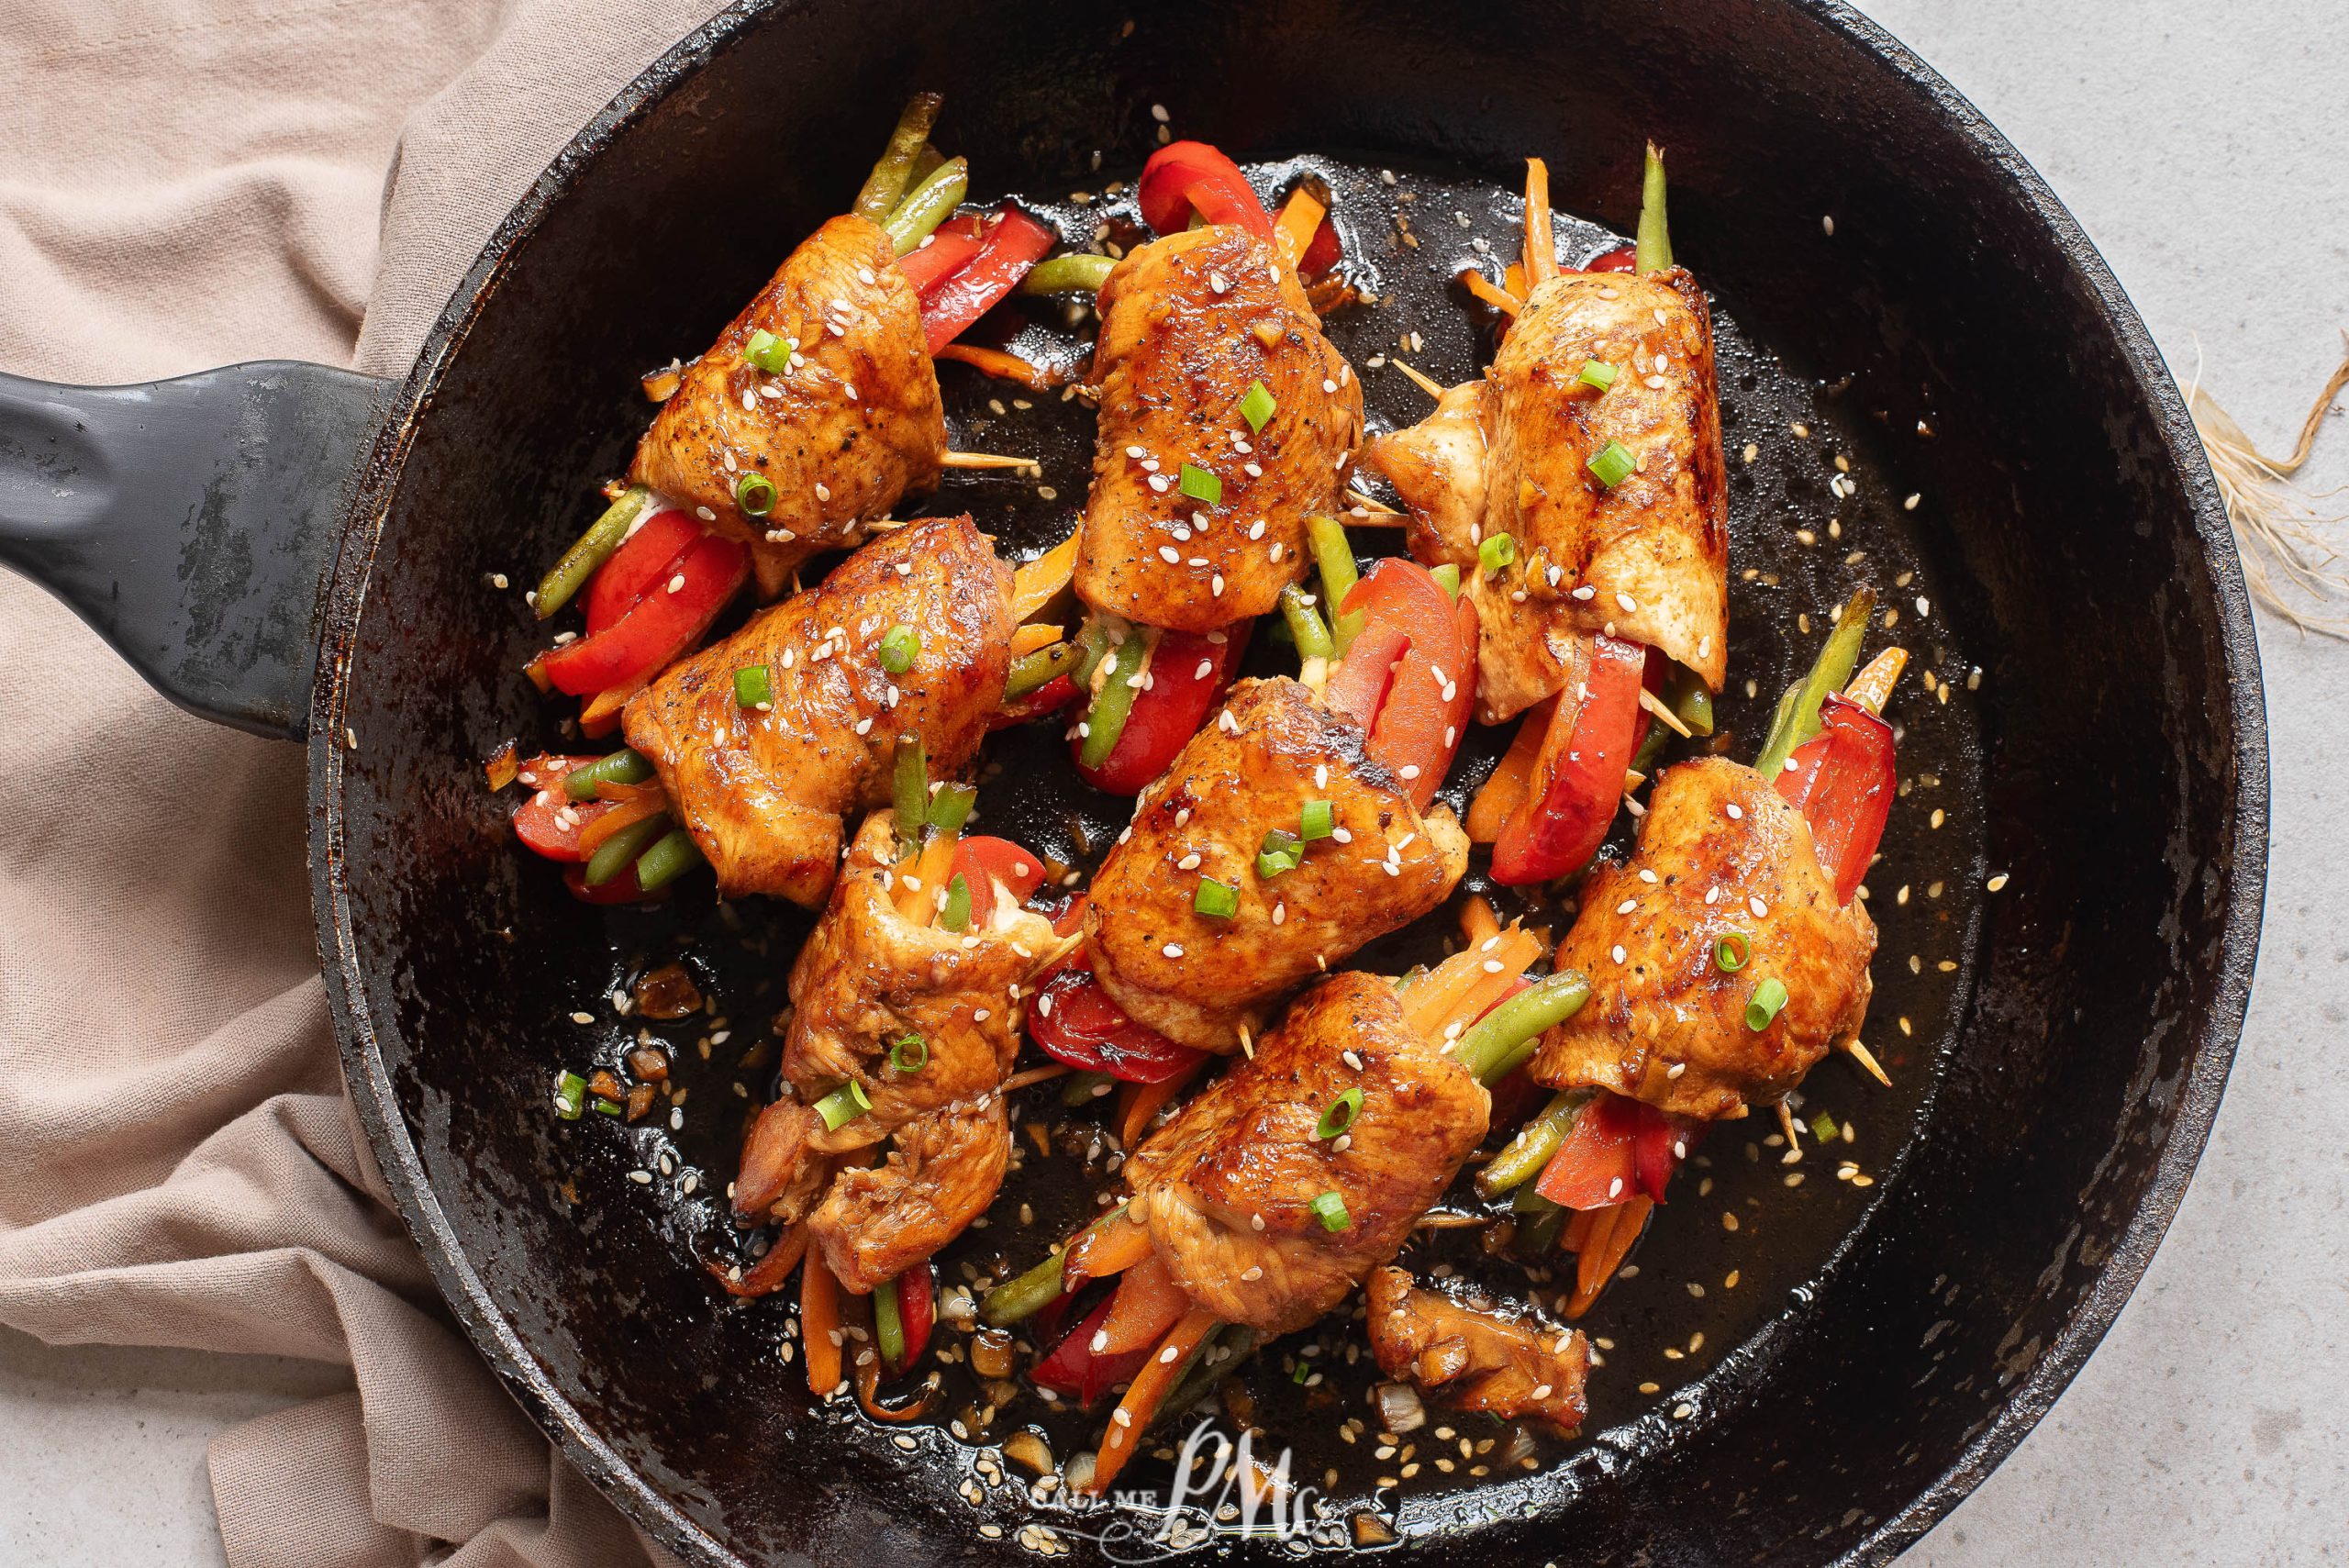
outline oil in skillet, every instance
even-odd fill
[[[1899,619],[1869,645],[1900,639],[1953,695],[1931,699],[1913,673],[1890,712],[1901,733],[1902,797],[1868,883],[1880,935],[1868,1038],[1896,1079],[1887,1091],[1840,1055],[1817,1068],[1802,1090],[1801,1121],[1827,1113],[1835,1140],[1788,1166],[1775,1117],[1712,1128],[1626,1268],[1581,1325],[1598,1346],[1583,1437],[1541,1443],[1510,1488],[1576,1485],[1568,1459],[1595,1440],[1634,1451],[1668,1431],[1671,1413],[1707,1370],[1800,1301],[1886,1186],[1957,1015],[1963,961],[1980,906],[1978,729],[1954,633],[1933,617],[1938,595],[1923,534],[1887,469],[1887,439],[1864,418],[1865,387],[1822,386],[1746,337],[1731,300],[1714,301],[1731,518],[1730,685],[1720,706],[1721,751],[1748,756],[1776,693],[1806,665],[1844,595],[1865,583]],[[1518,248],[1520,203],[1512,192],[1446,172],[1312,157],[1252,171],[1269,191],[1308,171],[1330,183],[1352,278],[1374,300],[1336,312],[1324,327],[1361,375],[1373,431],[1416,422],[1430,403],[1393,362],[1398,359],[1448,384],[1477,373],[1492,354],[1497,320],[1452,280],[1465,266],[1496,277]],[[1441,1520],[1471,1487],[1499,1506],[1508,1436],[1498,1423],[1441,1412],[1382,1460],[1367,1390],[1378,1379],[1355,1321],[1335,1318],[1262,1351],[1243,1381],[1250,1414],[1273,1450],[1292,1449],[1294,1475],[1329,1495],[1334,1510]],[[1043,473],[960,476],[922,510],[970,511],[1012,557],[1029,557],[1066,536],[1083,508],[1095,418],[1082,397],[1031,393],[953,364],[940,367],[955,446],[1034,455]],[[1118,1154],[1097,1107],[1063,1108],[1048,1084],[1025,1092],[1014,1113],[1019,1162],[986,1218],[937,1260],[949,1288],[1020,1269],[1095,1214],[1118,1188]],[[939,1420],[964,1423],[943,1478],[983,1519],[1015,1531],[1039,1507],[996,1446],[1029,1429],[1061,1460],[1095,1446],[1104,1413],[1053,1408],[1023,1385],[1007,1400],[960,1357],[961,1336],[944,1332]],[[1131,808],[1074,778],[1057,726],[1037,723],[992,739],[979,806],[984,826],[1088,873]],[[807,917],[765,900],[700,924],[693,960],[744,1037],[774,1007]],[[713,1051],[681,1037],[675,1075],[691,1092],[685,1129],[667,1137],[680,1163],[729,1173],[743,1106],[773,1093],[774,1051]],[[1424,1274],[1449,1273],[1554,1308],[1572,1283],[1572,1255],[1553,1256],[1546,1279],[1486,1249],[1485,1229],[1423,1232],[1400,1261]],[[1081,366],[1092,319],[1064,301],[1023,301],[982,328],[1029,357]],[[681,1263],[740,1246],[719,1193],[666,1210]],[[1389,973],[1439,958],[1458,929],[1450,908],[1365,950],[1354,965]],[[1078,238],[1107,226],[1112,244],[1136,236],[1130,192],[1109,196],[1100,183],[1089,202],[1026,200]],[[1462,805],[1506,744],[1508,728],[1473,731],[1445,795]],[[1540,906],[1482,881],[1481,857],[1466,888],[1562,931],[1572,909]],[[1561,252],[1576,261],[1620,243],[1611,231],[1561,217]],[[1286,649],[1258,636],[1247,673],[1293,670]],[[1364,554],[1400,550],[1400,531],[1356,527]],[[869,1429],[877,1462],[908,1464],[892,1432]],[[1137,1487],[1163,1485],[1166,1469],[1143,1459],[1123,1478]],[[792,1308],[781,1298],[759,1305],[779,1339]],[[1451,1207],[1482,1212],[1464,1179]]]

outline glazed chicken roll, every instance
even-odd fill
[[[1637,1099],[1670,1115],[1715,1120],[1779,1100],[1836,1044],[1858,1035],[1871,994],[1868,966],[1877,939],[1863,900],[1839,905],[1836,886],[1821,868],[1805,816],[1752,769],[1721,758],[1685,762],[1661,775],[1629,863],[1597,867],[1584,888],[1581,914],[1556,955],[1557,967],[1579,969],[1592,980],[1592,999],[1579,1013],[1548,1031],[1528,1070],[1537,1081],[1556,1087],[1598,1087]],[[1784,988],[1784,1004],[1760,1030],[1750,1027],[1746,1010],[1758,987],[1773,980]]]
[[[1527,1306],[1501,1306],[1458,1284],[1438,1287],[1419,1286],[1402,1268],[1388,1266],[1375,1271],[1368,1280],[1366,1328],[1374,1354],[1382,1371],[1442,1398],[1455,1408],[1489,1414],[1502,1420],[1533,1419],[1564,1433],[1579,1427],[1586,1413],[1585,1390],[1590,1363],[1587,1339]]]
[[[819,551],[852,546],[905,495],[930,491],[941,477],[947,447],[942,404],[915,288],[900,269],[890,237],[864,217],[833,217],[796,248],[707,351],[687,367],[638,448],[629,477],[694,511],[706,523],[751,545],[762,591],[777,594],[801,562]]]
[[[1125,1167],[1130,1194],[1126,1213],[1146,1222],[1154,1251],[1189,1298],[1220,1318],[1275,1336],[1301,1329],[1335,1307],[1370,1271],[1392,1258],[1487,1130],[1489,1094],[1441,1039],[1411,1030],[1394,986],[1383,978],[1347,972],[1332,977],[1297,1003],[1278,1028],[1145,1142]],[[1326,1135],[1329,1107],[1359,1095],[1342,1134]]]
[[[1284,678],[1240,683],[1217,718],[1186,743],[1166,773],[1141,793],[1132,822],[1094,877],[1084,930],[1097,980],[1130,1018],[1186,1046],[1218,1051],[1233,1050],[1285,993],[1365,944],[1442,905],[1466,870],[1468,840],[1448,807],[1419,811],[1400,778],[1367,755],[1363,728],[1321,706],[1304,684]]]
[[[1451,390],[1426,422],[1373,441],[1366,459],[1389,478],[1412,511],[1414,549],[1455,564],[1480,619],[1480,716],[1497,723],[1560,691],[1569,681],[1575,639],[1601,632],[1656,648],[1719,690],[1726,666],[1726,496],[1710,319],[1703,292],[1684,268],[1653,273],[1570,272],[1545,280],[1527,298],[1485,380]],[[1506,533],[1511,545],[1498,562],[1479,562],[1479,543]]]
[[[1010,573],[967,517],[921,521],[873,541],[840,565],[820,584],[760,614],[732,637],[673,666],[627,704],[624,724],[629,744],[651,762],[674,809],[716,872],[724,895],[772,894],[813,906],[829,892],[841,857],[847,815],[886,801],[896,745],[901,737],[919,738],[936,772],[957,772],[975,752],[1002,698],[1013,628]],[[734,676],[748,667],[764,668],[773,697],[763,710],[740,702]],[[899,628],[908,628],[914,648],[906,669],[885,669],[882,642]]]
[[[1282,588],[1300,578],[1307,563],[1306,518],[1337,510],[1364,423],[1361,390],[1345,361],[1324,336],[1294,269],[1281,265],[1269,244],[1239,227],[1215,224],[1139,246],[1111,272],[1097,298],[1101,322],[1093,373],[1101,396],[1097,453],[1075,569],[1075,590],[1087,605],[1145,625],[1202,632],[1274,610]]]

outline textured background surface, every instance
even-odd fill
[[[2275,831],[2266,934],[2250,1024],[2210,1152],[2152,1272],[2098,1357],[2020,1451],[1911,1556],[1936,1568],[2032,1564],[2316,1562],[2349,1553],[2349,1418],[2343,1417],[2343,1308],[2349,1281],[2343,1148],[2349,1145],[2349,1066],[2327,1048],[2349,1024],[2349,942],[2325,912],[2342,879],[2329,817],[2349,796],[2349,742],[2330,717],[2349,703],[2349,648],[2307,639],[2271,620],[2262,622],[2275,762]],[[2257,439],[2281,448],[2335,357],[2349,317],[2349,161],[2340,158],[2349,41],[2335,0],[2237,0],[2221,19],[2185,0],[1862,0],[1987,112],[2052,183],[2110,258],[2182,379],[2200,373]],[[0,1562],[57,1564],[218,1562],[202,1462],[212,1432],[343,1385],[341,1369],[148,1350],[50,1349],[0,1329]],[[2349,432],[2332,433],[2310,476],[2317,488],[2349,483]]]

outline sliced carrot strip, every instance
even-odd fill
[[[1850,682],[1843,694],[1847,698],[1880,715],[1907,663],[1909,656],[1905,649],[1894,646],[1882,651]]]
[[[1498,934],[1499,927],[1497,915],[1489,900],[1480,895],[1472,895],[1464,904],[1461,914],[1461,921],[1464,938],[1472,946]]]
[[[1524,263],[1528,288],[1536,287],[1557,273],[1549,192],[1549,179],[1545,162],[1539,158],[1528,160],[1524,231]]]
[[[899,917],[920,927],[930,926],[939,909],[935,895],[950,877],[958,838],[941,833],[931,837],[908,868],[901,866],[892,897]]]
[[[1508,751],[1472,800],[1465,824],[1472,843],[1497,842],[1505,826],[1529,795],[1533,773],[1555,706],[1554,697],[1528,711]]]
[[[1542,954],[1542,946],[1528,931],[1514,924],[1500,933],[1489,951],[1479,942],[1467,951],[1479,960],[1477,971],[1454,1009],[1441,1022],[1447,1029],[1455,1019],[1464,1029],[1508,995],[1517,980]]]
[[[1472,268],[1463,271],[1459,275],[1460,280],[1474,296],[1497,309],[1512,316],[1517,315],[1522,306],[1522,300],[1483,276],[1481,272]]]
[[[1120,1210],[1118,1216],[1087,1228],[1065,1250],[1063,1260],[1063,1294],[1074,1291],[1087,1281],[1113,1276],[1153,1256],[1148,1225]]]
[[[1063,630],[1061,627],[1043,624],[1025,624],[1018,627],[1012,637],[1009,649],[1010,657],[1016,660],[1062,640]]]
[[[1514,296],[1521,300],[1528,295],[1525,272],[1521,261],[1510,262],[1505,272],[1502,286]]]
[[[1003,350],[963,343],[950,343],[938,350],[932,358],[957,361],[973,366],[990,377],[1011,381],[1039,393],[1055,392],[1067,382],[1061,373]]]
[[[797,1266],[808,1249],[808,1235],[804,1227],[794,1227],[780,1236],[767,1252],[736,1278],[730,1269],[710,1262],[705,1265],[719,1285],[730,1295],[746,1298],[763,1296],[779,1289],[793,1269]]]
[[[604,812],[581,828],[578,838],[580,848],[591,857],[600,845],[622,828],[666,812],[669,805],[664,793],[654,791],[618,802],[611,810]]]
[[[1612,1278],[1639,1238],[1655,1204],[1644,1194],[1599,1212],[1608,1217],[1594,1223],[1590,1244],[1578,1257],[1576,1289],[1566,1308],[1566,1317],[1575,1319],[1587,1310],[1609,1280]]]
[[[1562,1232],[1559,1244],[1561,1250],[1580,1254],[1587,1245],[1595,1217],[1604,1210],[1578,1210],[1573,1211]]]
[[[1275,224],[1278,240],[1286,263],[1293,269],[1300,266],[1304,256],[1327,213],[1324,205],[1301,184],[1287,198]]]
[[[1087,1490],[1094,1496],[1103,1495],[1140,1444],[1158,1405],[1171,1391],[1190,1355],[1219,1322],[1210,1309],[1195,1306],[1177,1322],[1129,1387],[1113,1414],[1097,1457],[1094,1474]]]
[[[1139,1140],[1158,1111],[1172,1100],[1204,1070],[1207,1060],[1203,1056],[1158,1083],[1129,1084],[1124,1092],[1119,1116],[1120,1145],[1130,1153],[1138,1147]]]
[[[1012,609],[1014,622],[1024,622],[1038,612],[1071,583],[1078,551],[1079,536],[1075,533],[1032,562],[1024,562],[1014,570]]]
[[[804,1259],[801,1286],[800,1311],[803,1355],[806,1360],[811,1393],[827,1396],[841,1385],[842,1379],[841,1320],[837,1282],[818,1252],[810,1251]]]
[[[1102,1337],[1097,1355],[1120,1355],[1155,1342],[1189,1309],[1191,1303],[1163,1259],[1153,1254],[1122,1273],[1108,1315],[1098,1332]]]

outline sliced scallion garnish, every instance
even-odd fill
[[[1277,402],[1260,380],[1252,382],[1240,405],[1240,411],[1253,431],[1260,433],[1276,411]]]
[[[1751,959],[1750,939],[1742,931],[1731,931],[1723,934],[1715,943],[1714,957],[1717,967],[1724,973],[1733,973],[1742,970]]]
[[[1301,806],[1297,836],[1301,840],[1309,841],[1330,837],[1335,831],[1334,809],[1330,801],[1324,799],[1307,800]]]
[[[783,374],[790,369],[796,357],[797,344],[796,339],[780,338],[766,329],[753,329],[745,343],[742,359],[756,368],[771,374]]]
[[[1620,441],[1610,440],[1600,451],[1588,460],[1586,467],[1607,488],[1613,489],[1636,471],[1637,464],[1632,455]]]
[[[1364,1102],[1364,1092],[1357,1086],[1349,1088],[1327,1107],[1317,1124],[1314,1136],[1318,1140],[1330,1140],[1346,1132],[1361,1111]]]
[[[1210,505],[1219,504],[1221,495],[1221,482],[1216,474],[1185,462],[1179,471],[1178,490],[1186,497]]]
[[[778,495],[773,483],[763,475],[755,473],[744,473],[738,482],[735,494],[737,508],[746,517],[763,517],[772,511]]]
[[[1431,574],[1450,598],[1456,602],[1460,592],[1460,572],[1456,563],[1444,562],[1431,570]]]
[[[759,664],[738,669],[734,675],[734,685],[738,706],[747,708],[755,708],[774,702],[770,671],[768,665]]]
[[[1212,878],[1202,877],[1195,895],[1194,911],[1208,917],[1228,919],[1237,914],[1239,904],[1237,890]]]
[[[1581,384],[1601,392],[1608,390],[1617,379],[1619,373],[1611,364],[1594,359],[1586,359],[1581,368],[1577,379]]]
[[[824,1121],[828,1129],[836,1130],[844,1124],[871,1110],[871,1102],[860,1084],[852,1079],[817,1102],[816,1109]]]
[[[1745,1022],[1750,1031],[1758,1032],[1767,1029],[1787,1002],[1788,993],[1783,983],[1775,977],[1763,979],[1756,986],[1745,1010]]]
[[[1336,1191],[1325,1191],[1313,1199],[1309,1207],[1311,1211],[1326,1230],[1333,1233],[1342,1231],[1350,1228],[1351,1218],[1342,1197]]]
[[[929,1049],[926,1040],[918,1034],[908,1032],[893,1042],[890,1047],[887,1060],[892,1069],[902,1073],[918,1073],[926,1066],[929,1059]]]
[[[897,623],[884,633],[879,644],[879,657],[884,669],[892,673],[903,673],[911,667],[919,651],[920,644],[919,634],[910,623]]]
[[[1487,573],[1496,573],[1515,562],[1517,558],[1516,542],[1512,535],[1506,532],[1497,532],[1486,536],[1478,545],[1479,566]]]
[[[567,1120],[576,1120],[583,1115],[586,1085],[584,1077],[574,1072],[565,1071],[556,1076],[553,1094],[553,1108],[558,1118]]]
[[[1265,835],[1256,859],[1256,869],[1260,878],[1272,879],[1297,868],[1303,857],[1302,845],[1297,835],[1275,828]]]
[[[1839,1129],[1830,1115],[1823,1110],[1816,1114],[1808,1126],[1816,1140],[1824,1143],[1837,1137]]]

